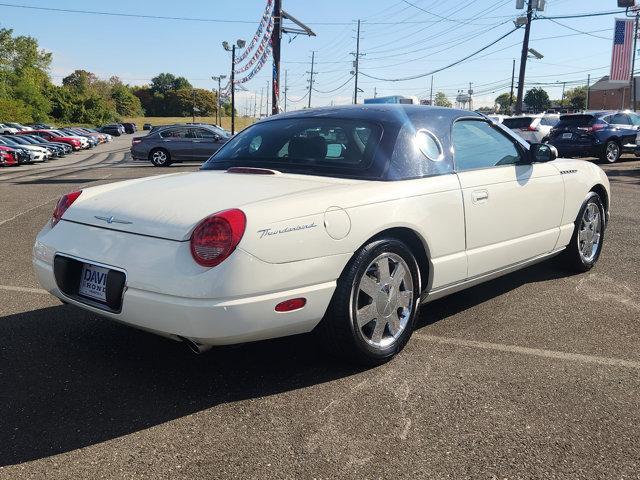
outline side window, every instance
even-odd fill
[[[186,129],[179,128],[177,129],[169,129],[161,131],[160,136],[163,138],[174,138],[178,139],[186,137],[187,131]]]
[[[636,126],[640,126],[640,116],[636,114],[631,113],[629,115],[632,125]]]
[[[497,166],[515,164],[521,160],[521,155],[513,141],[486,122],[478,120],[462,120],[454,123],[452,134],[452,142],[454,149],[454,163],[458,171],[492,167]]]
[[[630,120],[626,114],[619,113],[612,115],[610,122],[608,123],[625,125],[629,125],[631,124]]]
[[[197,138],[205,139],[209,139],[211,140],[215,138],[215,133],[209,130],[205,129],[196,129],[196,134]]]

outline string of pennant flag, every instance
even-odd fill
[[[267,0],[265,9],[255,34],[245,49],[236,57],[234,67],[235,85],[242,84],[247,82],[257,75],[267,62],[272,53],[271,38],[274,26],[273,7],[273,0]],[[231,84],[229,81],[223,90],[222,88],[222,95],[229,95],[231,88]],[[243,74],[248,71],[248,73],[238,79],[238,74]],[[244,65],[240,66],[248,57],[249,59]]]

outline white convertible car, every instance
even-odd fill
[[[552,146],[527,143],[480,114],[452,109],[407,105],[373,105],[307,110],[280,115],[256,123],[228,141],[198,172],[169,174],[103,185],[64,195],[34,244],[33,260],[41,285],[62,301],[124,323],[188,343],[197,352],[214,345],[253,341],[313,331],[332,352],[369,364],[381,363],[401,350],[410,337],[421,304],[561,253],[564,265],[585,272],[596,263],[602,247],[610,200],[608,179],[599,167],[587,161],[558,159]]]

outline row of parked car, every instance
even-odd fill
[[[50,124],[35,124],[27,126],[12,122],[0,123],[0,166],[15,166],[47,161],[63,157],[75,151],[93,148],[99,144],[111,141],[113,136],[95,129],[80,127],[53,128]]]
[[[509,128],[530,143],[548,143],[554,146],[561,157],[596,157],[604,162],[611,163],[617,162],[623,153],[633,153],[640,155],[638,132],[640,128],[640,115],[630,111],[587,111],[580,113],[559,115],[555,114],[524,115],[520,116],[508,117],[498,115],[490,116],[493,120]]]

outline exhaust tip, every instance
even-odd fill
[[[204,353],[213,347],[210,345],[205,345],[188,338],[184,337],[179,337],[182,341],[194,354],[199,355]]]

